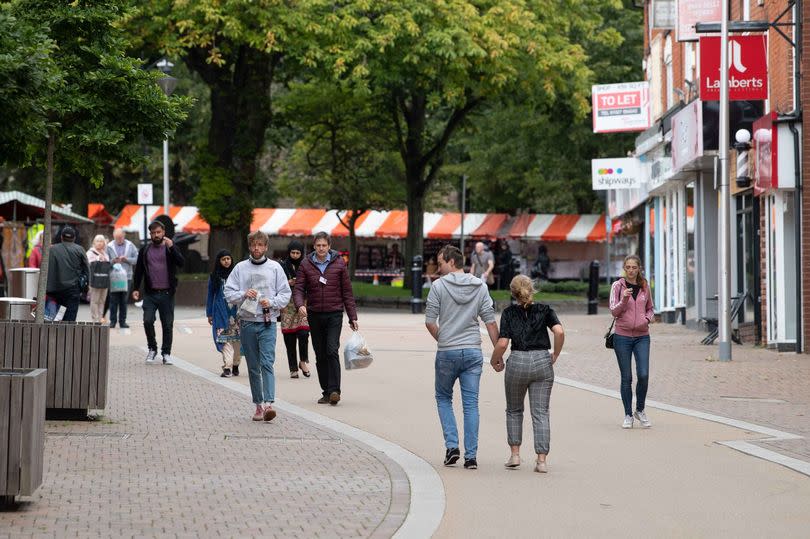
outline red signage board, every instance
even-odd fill
[[[768,98],[768,68],[767,35],[729,36],[729,100],[764,100]],[[720,37],[700,37],[700,99],[704,101],[718,101],[720,97]]]

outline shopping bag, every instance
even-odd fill
[[[259,301],[259,296],[256,298],[246,298],[240,306],[239,310],[239,314],[240,318],[253,318],[257,316],[262,313],[262,308]]]
[[[127,274],[122,264],[117,263],[113,265],[110,275],[110,291],[114,293],[117,292],[128,292],[128,283]]]
[[[344,366],[346,370],[360,369],[368,367],[373,362],[373,357],[366,344],[365,340],[358,331],[354,331],[344,346]]]
[[[107,289],[110,285],[110,276],[112,267],[109,261],[95,261],[90,264],[90,271],[89,286],[98,289]]]

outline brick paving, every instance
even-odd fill
[[[803,436],[800,440],[757,443],[791,457],[810,462],[810,355],[787,352],[780,353],[748,345],[733,345],[731,362],[717,362],[718,345],[706,346],[699,343],[706,334],[680,325],[654,324],[651,330],[651,346],[649,399],[749,422]],[[614,353],[604,348],[603,336],[610,322],[608,314],[593,316],[561,313],[560,318],[566,330],[565,354],[555,366],[555,372],[559,376],[619,391],[619,376]],[[621,421],[622,409],[617,404],[617,421]],[[654,422],[654,410],[649,414]]]
[[[339,434],[282,412],[272,423],[251,422],[252,404],[244,397],[173,367],[143,364],[143,353],[137,348],[112,347],[108,407],[97,421],[74,422],[50,421],[46,423],[45,472],[42,486],[30,497],[20,497],[18,507],[0,511],[0,537],[111,537],[390,537],[403,522],[409,501],[408,481],[402,469],[387,457]]]

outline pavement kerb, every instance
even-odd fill
[[[740,429],[765,435],[766,437],[755,441],[773,441],[802,439],[802,436],[743,421],[650,400],[647,400],[645,406],[722,424]],[[715,443],[734,449],[748,455],[760,458],[783,466],[808,476],[810,476],[810,463],[783,455],[777,452],[755,445],[748,440],[715,441]],[[606,396],[620,400],[621,396],[618,391],[608,389],[562,377],[555,377],[555,382],[572,387]]]
[[[277,399],[273,405],[279,410],[299,417],[314,424],[330,429],[382,453],[401,467],[404,471],[409,482],[411,492],[408,512],[403,523],[392,537],[400,539],[431,537],[439,527],[445,511],[445,494],[443,482],[433,467],[422,458],[396,444],[357,428]],[[249,387],[219,376],[180,358],[173,354],[172,359],[177,368],[250,398],[250,391]]]

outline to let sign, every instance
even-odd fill
[[[593,85],[592,90],[593,130],[597,133],[643,131],[650,127],[649,83],[645,81],[628,83],[601,85]]]
[[[768,98],[768,70],[767,35],[730,36],[728,45],[729,81],[729,100],[764,100]],[[720,37],[700,37],[700,99],[704,101],[718,101],[720,97]]]

